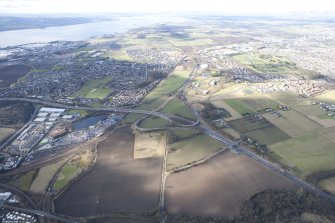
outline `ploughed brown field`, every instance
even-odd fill
[[[152,211],[158,208],[162,165],[162,158],[157,157],[153,158],[137,159],[133,159],[134,145],[134,137],[129,126],[125,126],[119,128],[106,139],[98,145],[98,158],[92,170],[75,182],[58,197],[55,201],[55,206],[56,212],[66,215],[77,217],[81,216],[83,217],[92,216],[109,213],[126,212],[147,212]]]
[[[233,217],[238,214],[240,205],[246,200],[255,194],[262,191],[267,188],[284,188],[295,189],[295,185],[284,177],[262,166],[253,160],[242,155],[236,154],[232,152],[225,152],[207,163],[187,170],[182,172],[172,174],[168,176],[166,184],[166,207],[169,214],[183,214],[195,216]]]
[[[23,76],[27,74],[31,69],[31,67],[27,65],[22,64],[18,64],[16,65],[0,66],[0,88],[4,87],[8,87],[13,83],[17,82],[18,79]]]
[[[90,223],[159,223],[159,221],[158,219],[154,219],[136,218],[118,217],[105,217],[107,218],[103,218],[90,221]]]

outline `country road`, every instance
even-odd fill
[[[314,186],[304,181],[290,173],[285,170],[281,169],[277,164],[272,163],[246,148],[239,146],[239,142],[231,141],[233,140],[228,139],[222,135],[211,129],[209,126],[198,121],[194,122],[172,114],[154,111],[150,111],[127,108],[112,108],[104,107],[96,108],[81,106],[67,105],[60,103],[42,100],[43,99],[29,98],[0,98],[0,101],[4,101],[8,100],[13,101],[24,101],[50,106],[69,109],[76,109],[90,111],[114,112],[125,113],[132,113],[149,115],[163,118],[164,119],[172,121],[183,126],[192,128],[196,128],[202,131],[207,135],[225,144],[229,149],[240,152],[240,153],[245,155],[254,160],[265,167],[270,169],[287,178],[299,186],[313,192],[335,204],[335,197],[328,194],[320,190]],[[162,180],[166,180],[166,175],[167,174],[163,173]],[[164,202],[164,198],[163,200],[161,196],[161,202]],[[160,207],[165,206],[160,203]],[[162,190],[162,191],[164,195],[164,190]],[[181,124],[179,122],[180,120]]]

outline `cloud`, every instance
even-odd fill
[[[256,0],[0,0],[0,12],[4,13],[87,13],[112,12],[131,12],[165,13],[198,12],[204,12],[231,14],[277,14],[291,12],[335,10],[335,0],[329,0]]]

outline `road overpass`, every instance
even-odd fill
[[[0,98],[0,101],[22,101],[40,104],[47,106],[63,108],[70,109],[74,109],[90,111],[110,112],[125,113],[131,113],[149,115],[159,117],[167,120],[172,121],[182,126],[193,128],[197,128],[204,132],[207,135],[223,143],[233,151],[237,151],[245,155],[254,160],[260,164],[270,169],[287,178],[296,184],[310,191],[314,192],[320,196],[334,203],[335,205],[335,197],[328,194],[320,190],[311,184],[304,181],[285,170],[265,159],[253,152],[243,147],[239,146],[239,143],[231,140],[225,137],[213,130],[207,125],[198,123],[200,121],[191,121],[178,116],[172,114],[155,111],[150,111],[137,109],[127,108],[120,108],[102,107],[96,108],[84,106],[69,105],[57,102],[54,102],[36,98],[25,98],[13,97],[11,98]]]

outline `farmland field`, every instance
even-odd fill
[[[55,200],[55,206],[56,212],[67,215],[74,216],[88,216],[99,215],[114,212],[135,212],[140,213],[155,210],[158,205],[160,186],[160,181],[162,162],[162,158],[133,159],[134,141],[134,136],[129,126],[125,126],[117,129],[106,139],[98,145],[98,158],[92,170],[80,178],[74,183]]]
[[[174,71],[170,74],[147,95],[144,99],[145,100],[149,100],[163,96],[176,90],[181,87],[188,77],[191,72],[191,70],[187,69],[185,70],[181,67],[176,67]]]
[[[329,192],[333,194],[335,194],[335,177],[333,177],[331,178],[325,179],[319,182],[318,183],[320,187]]]
[[[237,99],[227,99],[223,101],[229,106],[236,111],[241,114],[249,113],[253,113],[257,111],[256,110],[243,102],[241,100]]]
[[[294,107],[295,110],[305,115],[312,120],[316,122],[326,128],[330,127],[335,126],[335,119],[329,116],[328,117],[328,112],[322,109],[321,109],[319,105],[306,105],[304,106],[300,106]]]
[[[56,172],[66,161],[67,160],[62,160],[60,161],[47,166],[40,168],[36,177],[32,183],[29,190],[35,193],[45,193],[49,183]]]
[[[17,177],[14,181],[13,184],[17,187],[18,187],[22,190],[26,191],[30,191],[29,190],[36,176],[37,172],[38,171],[30,171],[25,173],[24,173],[18,176]]]
[[[304,105],[309,105],[311,104],[311,100],[307,98],[303,98],[296,94],[288,92],[284,92],[286,93],[274,93],[267,96],[280,104],[285,105],[290,107]]]
[[[299,127],[301,131],[305,132],[315,130],[320,128],[322,126],[317,123],[306,117],[300,113],[292,109],[281,113],[281,115],[285,118],[290,122],[295,125]]]
[[[116,50],[108,51],[109,52],[105,53],[105,56],[116,60],[128,61],[132,61],[133,59],[130,57],[125,49],[120,49]]]
[[[192,112],[181,100],[177,98],[174,98],[168,102],[161,111],[163,112],[170,113],[189,119],[194,120],[195,118],[194,114]]]
[[[158,117],[156,117],[151,116],[144,119],[145,120],[140,121],[139,126],[139,127],[146,128],[163,128],[169,126],[169,121],[166,120]]]
[[[332,91],[328,91],[322,94],[315,97],[315,99],[322,101],[322,102],[335,103],[335,92],[333,89]]]
[[[177,128],[170,130],[169,135],[169,136],[173,138],[169,140],[171,141],[175,141],[174,142],[194,136],[197,134],[200,134],[200,132],[194,129],[178,129]]]
[[[8,87],[12,84],[18,81],[19,78],[24,76],[29,73],[29,72],[31,69],[31,67],[27,65],[21,64],[15,64],[17,65],[0,66],[0,88],[7,87]]]
[[[249,118],[243,118],[241,119],[237,119],[229,122],[230,125],[236,130],[240,133],[246,136],[250,137],[254,139],[261,144],[271,145],[272,144],[289,139],[290,137],[286,133],[275,126],[266,120],[264,119],[260,120],[255,123],[251,123],[248,119]]]
[[[242,98],[241,101],[250,107],[256,110],[256,111],[260,111],[265,109],[268,108],[277,109],[278,107],[278,103],[270,99],[263,97],[244,97],[246,98]]]
[[[277,117],[272,114],[268,113],[266,113],[262,115],[266,120],[270,122],[291,137],[296,137],[301,135],[305,132],[299,127],[301,126],[296,125],[286,118],[284,117]]]
[[[54,185],[54,188],[57,190],[63,189],[66,185],[70,183],[70,181],[76,177],[79,172],[76,167],[77,166],[72,165],[68,164],[70,165],[65,165],[62,169],[62,171],[58,177]]]
[[[160,157],[164,155],[166,147],[166,141],[167,139],[166,132],[152,132],[148,133],[135,133],[134,157],[134,159],[145,158],[156,157]]]
[[[261,111],[267,108],[277,109],[279,104],[273,100],[266,97],[262,97],[258,96],[251,97],[247,96],[249,97],[237,98],[225,99],[223,102],[240,114],[251,113],[253,113],[257,111]]]
[[[172,39],[168,41],[172,43],[172,45],[179,47],[188,46],[199,46],[212,44],[215,42],[211,39],[205,38],[201,39]]]
[[[184,214],[194,216],[232,217],[237,215],[241,204],[246,200],[256,193],[268,188],[296,188],[293,184],[285,178],[261,166],[256,162],[242,155],[238,155],[231,152],[226,152],[211,160],[207,163],[181,172],[172,174],[167,179],[166,188],[166,205],[168,213],[173,214]]]
[[[229,118],[225,118],[225,120],[230,120],[237,119],[242,117],[240,113],[237,112],[229,106],[222,100],[214,100],[216,101],[211,101],[211,104],[216,107],[219,108],[223,108],[225,109],[230,113],[231,117]]]
[[[172,143],[168,145],[169,151],[167,157],[167,166],[169,169],[187,164],[201,159],[217,151],[221,148],[226,147],[218,141],[216,141],[205,135],[200,135],[196,134],[196,135],[185,137],[185,138]]]
[[[81,173],[87,169],[88,169],[91,164],[91,160],[92,160],[94,155],[91,150],[87,150],[83,152],[78,154],[70,159],[62,168],[56,180],[54,185],[54,189],[58,190],[62,189],[66,186],[74,179],[78,177]]]
[[[214,100],[222,99],[235,98],[239,98],[249,96],[258,96],[260,95],[258,91],[254,89],[243,83],[238,84],[230,82],[229,83],[225,83],[221,85],[221,89],[216,92],[215,93],[212,98]]]
[[[108,95],[111,91],[112,90],[105,86],[112,81],[112,77],[103,77],[105,78],[101,78],[88,81],[75,93],[75,96],[80,96],[88,98],[92,98],[103,99],[108,96]]]
[[[319,171],[335,169],[335,143],[332,141],[334,137],[327,136],[322,130],[317,132],[312,132],[296,138],[291,139],[271,145],[269,149],[273,152],[286,162],[285,164],[298,170],[299,174],[304,177],[308,175]]]
[[[298,69],[293,62],[292,62],[288,59],[287,58],[278,56],[261,54],[257,53],[250,53],[248,54],[242,54],[234,56],[234,59],[238,61],[238,62],[256,72],[264,73],[285,74],[296,74],[298,73]]]

